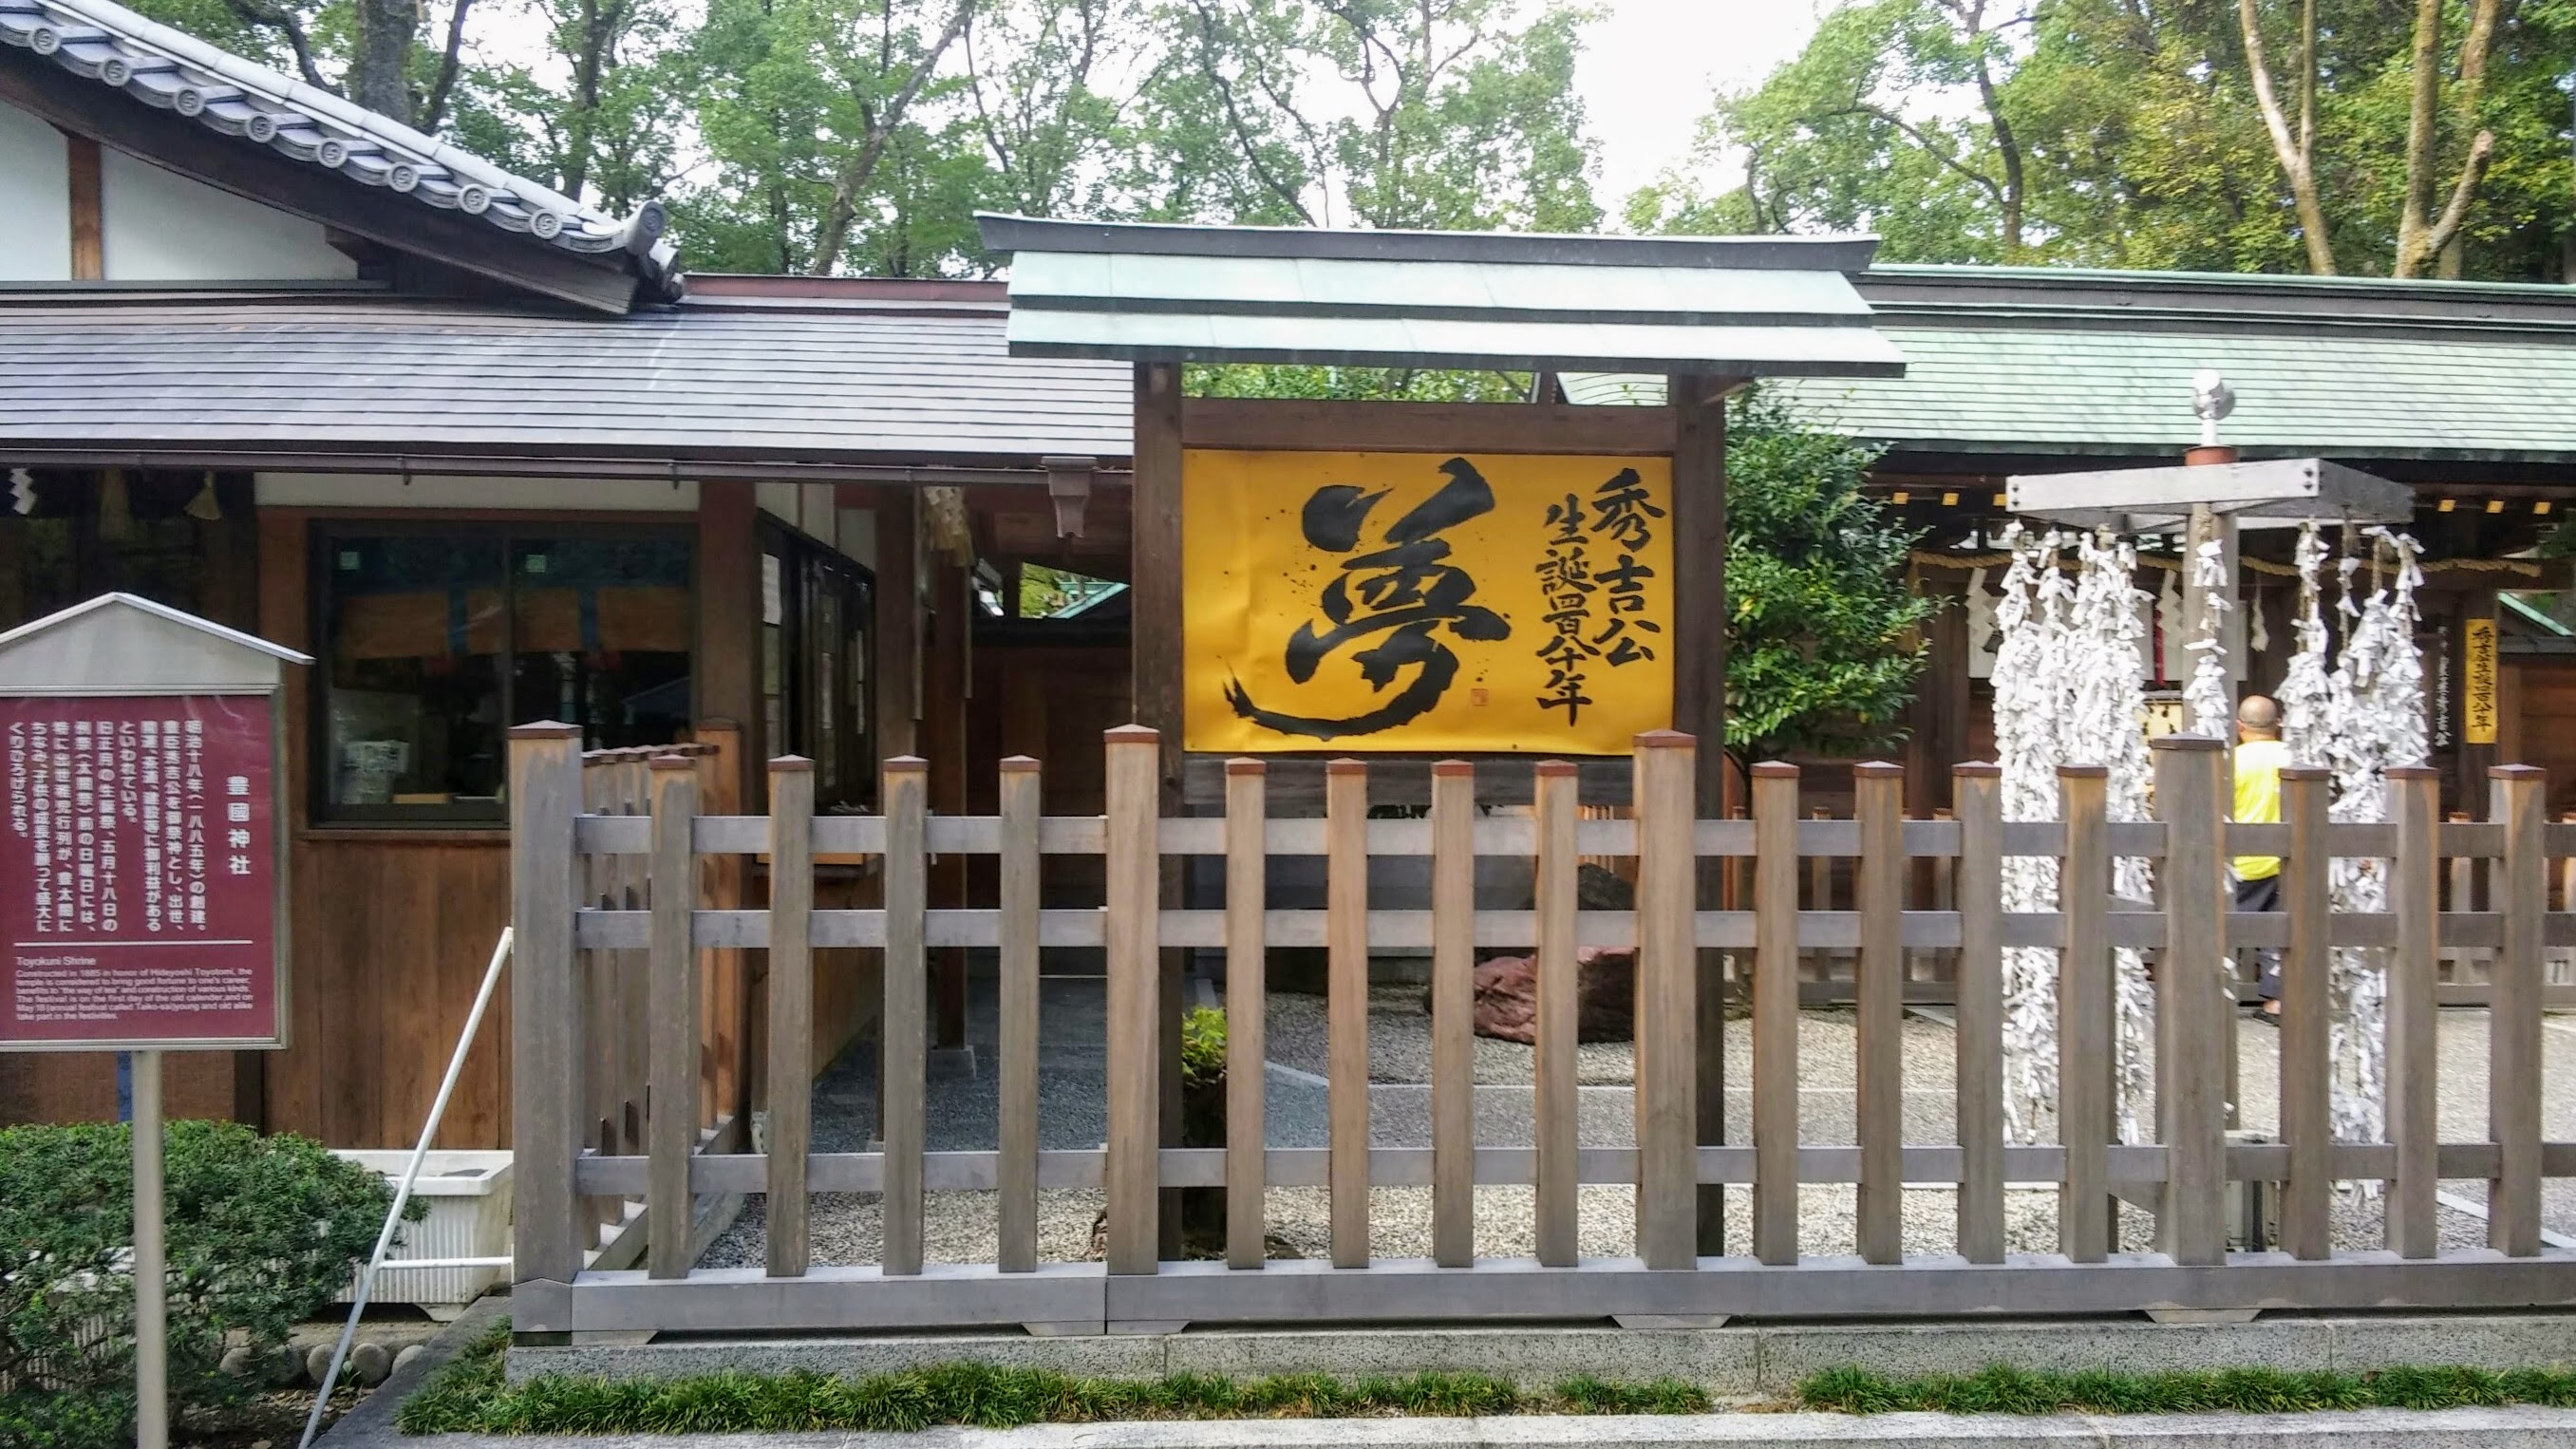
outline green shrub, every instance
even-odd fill
[[[165,1226],[170,1386],[174,1415],[235,1404],[258,1385],[219,1371],[227,1346],[283,1344],[291,1326],[326,1305],[372,1249],[391,1195],[380,1176],[291,1134],[263,1137],[241,1124],[181,1120],[168,1125],[165,1154]],[[111,1449],[125,1442],[134,1411],[131,1137],[122,1125],[24,1126],[0,1131],[0,1443],[37,1449]]]

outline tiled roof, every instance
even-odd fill
[[[571,456],[684,466],[688,460],[801,463],[1026,461],[1046,454],[1124,458],[1130,451],[1132,368],[1114,363],[1010,357],[1000,308],[894,311],[689,303],[643,308],[623,317],[341,296],[240,300],[200,297],[116,298],[93,295],[0,299],[0,451],[158,456]]]
[[[1871,328],[1871,309],[1854,292],[1848,274],[1866,265],[1877,244],[1871,237],[1654,238],[1064,222],[985,214],[979,218],[987,250],[1010,253],[1011,343],[1015,355],[1183,361],[1523,370],[1546,367],[1681,367],[1761,376],[1874,377],[1902,375],[1903,359]]]
[[[1908,358],[1902,379],[1795,379],[1774,386],[1819,422],[1902,451],[1929,454],[2167,456],[2200,441],[2190,379],[2203,367],[2223,372],[2239,399],[2220,435],[2249,455],[2542,463],[2576,462],[2576,288],[2534,285],[1960,267],[1878,267],[1855,279],[1881,330]],[[1661,377],[1578,373],[1563,379],[1570,400],[1583,403],[1661,403]]]
[[[576,253],[632,252],[650,281],[666,278],[674,253],[662,236],[667,219],[661,202],[649,202],[630,217],[616,218],[316,87],[237,57],[106,0],[0,0],[0,39],[144,103],[195,120],[209,129],[438,208],[480,217],[492,226]]]

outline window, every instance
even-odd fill
[[[761,527],[760,755],[799,754],[814,760],[818,805],[862,806],[875,800],[868,663],[872,621],[872,581],[868,572],[836,552],[764,519]]]
[[[587,749],[668,743],[683,737],[692,719],[692,543],[686,533],[635,529],[423,528],[372,525],[319,533],[317,577],[325,674],[318,699],[317,815],[341,821],[488,822],[502,818],[508,725],[551,718],[579,725]]]

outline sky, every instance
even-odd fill
[[[1614,216],[1622,199],[1686,157],[1695,142],[1697,126],[1717,93],[1748,88],[1795,54],[1815,28],[1819,0],[1594,0],[1608,15],[1588,29],[1577,81],[1592,132],[1600,143],[1601,170],[1596,193]]]

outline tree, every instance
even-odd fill
[[[940,70],[974,16],[973,0],[713,0],[689,64],[698,131],[713,163],[714,180],[687,198],[683,216],[706,241],[715,266],[829,276],[864,255],[903,259],[906,274],[941,271],[948,259],[910,245],[889,245],[876,233],[918,222],[926,189],[955,176],[938,158],[973,140],[953,118],[923,112],[954,97],[962,83]],[[970,214],[976,193],[947,196],[948,210]],[[881,183],[900,181],[900,196]]]
[[[1895,739],[1926,661],[1920,631],[1935,603],[1907,589],[1903,574],[1916,534],[1888,520],[1881,505],[1865,495],[1863,479],[1876,451],[1804,421],[1758,387],[1730,400],[1727,439],[1727,750],[1746,762],[1796,753],[1855,754]]]
[[[2022,0],[2024,12],[1962,10],[1965,0],[1861,0],[1829,15],[1806,50],[1748,93],[1719,99],[1696,163],[1630,200],[1629,220],[1643,229],[1762,230],[1878,228],[1889,260],[2046,262],[2191,270],[2341,271],[2550,280],[2576,275],[2576,186],[2570,186],[2566,78],[2576,67],[2576,4],[2549,0]],[[1700,178],[1741,162],[1746,180],[1713,190]]]
[[[418,129],[434,133],[443,122],[462,74],[465,32],[472,0],[452,0],[437,49],[424,44],[429,14],[422,0],[351,0],[344,6],[311,0],[148,0],[137,7],[142,13],[249,56],[292,68],[305,82]]]
[[[2030,22],[2028,14],[2004,12],[1983,0],[1867,0],[1827,14],[1806,48],[1751,92],[1721,99],[1702,129],[1703,151],[1741,148],[1748,178],[1738,192],[1712,199],[1669,181],[1631,202],[1630,221],[1642,229],[1782,232],[1802,229],[1881,230],[1891,260],[2021,260],[2030,204],[2023,143],[2007,112],[2006,90],[2014,60],[2003,33]]]
[[[1159,28],[1176,39],[1140,97],[1139,157],[1155,180],[1144,183],[1150,214],[1203,219],[1406,228],[1592,230],[1601,219],[1588,182],[1593,155],[1572,81],[1585,11],[1550,8],[1523,25],[1513,0],[1176,0],[1157,10]],[[1338,79],[1338,95],[1316,82],[1318,74]]]

